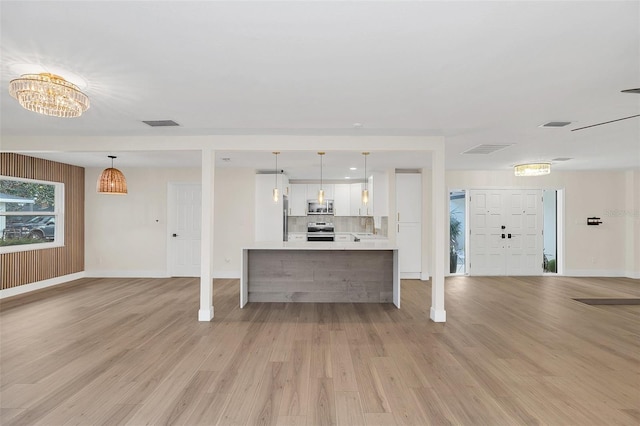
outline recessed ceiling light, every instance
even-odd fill
[[[350,177],[348,176],[346,176],[345,179],[350,179]]]
[[[571,124],[571,122],[557,121],[553,121],[541,125],[538,127],[549,127],[553,128],[564,127],[570,124]]]
[[[231,161],[231,158],[229,157],[224,157],[220,159],[223,160],[221,161],[227,162]]]
[[[357,170],[357,168],[355,167],[350,167],[350,170],[353,171]]]
[[[361,123],[355,122],[357,123],[353,123],[353,127],[356,128],[362,128],[363,126],[363,124]]]

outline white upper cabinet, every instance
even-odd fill
[[[361,198],[361,193],[363,184],[350,184],[350,210],[351,216],[357,216],[364,215],[363,209],[366,208],[362,203]]]
[[[291,189],[289,197],[289,216],[306,216],[307,202],[307,184],[291,184],[290,187]]]
[[[418,173],[396,173],[396,206],[397,216],[396,220],[399,222],[421,222],[422,210],[422,175]]]
[[[351,216],[350,200],[351,196],[350,189],[351,184],[334,184],[334,216]]]

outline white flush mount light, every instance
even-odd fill
[[[547,162],[538,162],[536,163],[529,163],[519,164],[514,167],[514,172],[515,176],[540,176],[550,174],[551,168],[551,163]]]
[[[357,169],[356,167],[350,167],[349,170],[354,171],[358,170]]]

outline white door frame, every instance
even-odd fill
[[[556,217],[556,244],[557,256],[556,271],[555,276],[564,276],[564,262],[566,258],[565,247],[565,187],[532,187],[502,186],[482,186],[466,187],[460,185],[447,188],[447,194],[453,191],[465,191],[465,275],[469,275],[469,266],[470,258],[469,254],[470,244],[470,229],[469,225],[470,219],[470,190],[486,190],[503,189],[507,190],[520,189],[526,190],[527,189],[554,190],[557,192]],[[449,248],[448,245],[444,248],[448,253]]]

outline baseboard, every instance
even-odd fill
[[[618,270],[590,269],[565,269],[562,275],[572,277],[626,277],[627,275],[625,271]]]
[[[213,274],[213,278],[216,279],[240,279],[240,271],[238,270],[235,270],[231,271],[214,271]]]
[[[198,321],[206,322],[211,321],[214,317],[214,308],[215,307],[211,306],[207,309],[200,309],[198,313]]]
[[[89,270],[85,271],[86,277],[97,278],[170,278],[166,270]]]
[[[399,273],[400,279],[421,279],[421,273],[419,272],[412,273],[404,272],[405,273],[401,272]]]
[[[85,272],[87,277],[96,278],[170,278],[171,276],[164,270],[90,270]],[[239,279],[240,275],[239,271],[234,271],[231,270],[227,271],[214,271],[213,278],[226,279]]]
[[[435,310],[432,306],[430,309],[430,319],[435,322],[446,322],[446,312],[443,308],[443,310]]]
[[[30,292],[62,284],[79,279],[84,278],[88,275],[83,271],[78,273],[70,274],[45,280],[27,284],[7,289],[0,290],[0,299],[11,297]]]
[[[625,277],[633,279],[640,279],[640,272],[626,272],[624,275]]]

